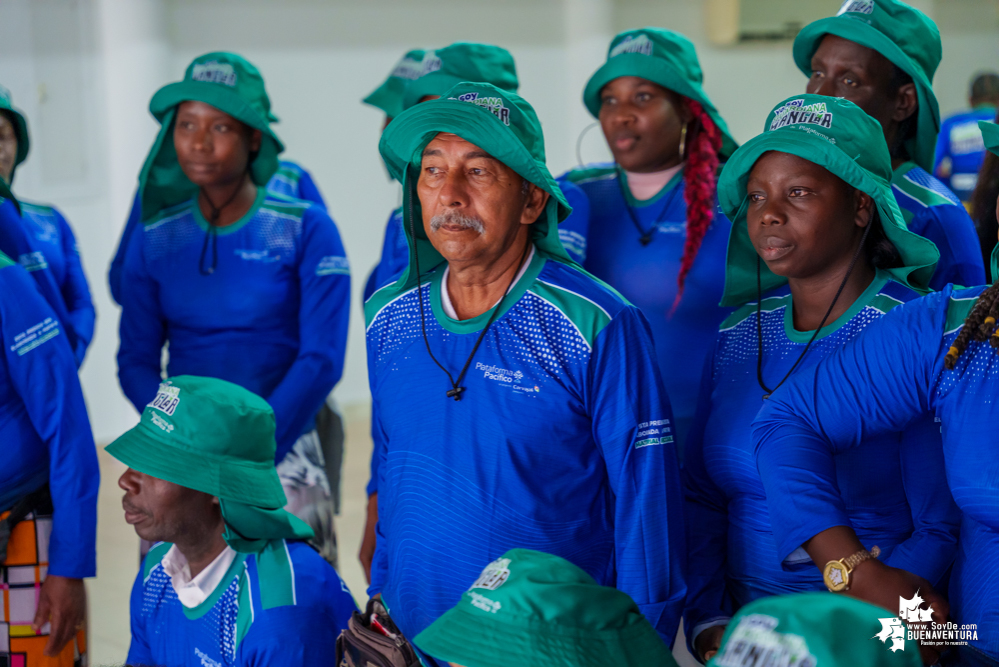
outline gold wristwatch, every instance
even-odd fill
[[[830,561],[824,566],[823,575],[825,584],[830,592],[837,592],[848,590],[850,586],[851,574],[858,564],[866,560],[877,558],[881,552],[878,546],[874,546],[870,551],[863,550],[842,559]]]

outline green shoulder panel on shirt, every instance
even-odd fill
[[[944,335],[954,332],[962,327],[969,314],[978,300],[979,296],[977,295],[973,297],[963,298],[957,298],[951,296],[948,303]]]
[[[248,573],[245,567],[240,575],[238,605],[236,623],[236,632],[235,643],[237,650],[241,642],[247,634],[253,621],[252,594],[250,589]]]
[[[261,608],[268,609],[283,606],[296,605],[296,600],[294,570],[285,540],[271,540],[256,557]]]
[[[261,205],[260,210],[270,210],[280,214],[302,217],[305,211],[310,206],[309,202],[298,200],[288,199],[282,196],[276,198],[272,193],[268,193],[268,197]]]
[[[883,314],[886,314],[890,311],[904,302],[882,293],[879,293],[866,305],[877,310]]]
[[[908,163],[908,168],[902,167],[895,171],[892,176],[891,185],[927,207],[954,205],[954,201],[941,194],[906,177],[911,170],[918,166],[913,163]],[[907,224],[912,218],[911,212],[906,219]],[[903,213],[907,213],[903,207]]]
[[[13,260],[6,255],[0,252],[0,269],[6,268],[16,264]]]
[[[566,173],[563,178],[575,184],[585,183],[590,181],[599,180],[616,177],[617,172],[616,168],[613,164],[575,168]]]
[[[194,200],[189,200],[161,209],[154,217],[147,221],[144,221],[144,227],[148,228],[168,221],[172,219],[180,217],[184,213],[194,208]]]
[[[172,546],[172,543],[161,543],[152,547],[145,557],[143,565],[143,579],[146,580],[154,568],[159,565],[162,559]]]
[[[55,211],[54,207],[48,205],[29,202],[23,200],[19,200],[22,210],[22,215],[28,212],[35,213],[41,215],[52,215]]]
[[[724,331],[735,327],[748,318],[754,316],[757,311],[757,305],[755,301],[744,305],[739,308],[724,320],[719,327],[719,331]],[[761,306],[761,312],[771,312],[785,306],[791,304],[791,294],[778,297],[770,297],[763,299]]]
[[[551,283],[544,282],[539,279],[532,284],[528,291],[545,300],[565,315],[576,328],[592,349],[594,341],[601,331],[610,323],[612,318],[601,306],[581,295],[567,289]]]

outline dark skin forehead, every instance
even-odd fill
[[[895,67],[891,61],[877,51],[836,35],[827,34],[822,39],[811,60],[812,73],[821,72],[828,77],[840,77],[852,74],[857,80],[857,86],[873,88],[875,92],[886,96],[895,93],[889,88],[894,76]],[[850,85],[845,82],[839,82],[836,90],[840,95],[857,103],[849,93]],[[809,83],[809,93],[813,84]]]

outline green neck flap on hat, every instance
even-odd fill
[[[29,152],[30,142],[26,120],[23,114],[12,105],[12,97],[10,91],[4,87],[0,85],[0,113],[6,114],[14,126],[15,134],[17,141],[17,150],[13,167],[10,177],[10,183],[12,184],[17,167],[25,160]]]
[[[2,203],[3,199],[10,199],[15,206],[19,214],[21,213],[21,205],[11,192],[7,183],[0,177],[0,203]]]
[[[987,150],[995,155],[999,156],[999,125],[991,121],[979,121],[978,125],[982,133],[984,144]],[[991,254],[991,268],[992,274],[994,281],[999,275],[999,243],[994,248]]]
[[[635,76],[648,80],[676,93],[699,103],[722,133],[722,144],[719,154],[723,161],[735,151],[737,144],[728,129],[726,124],[702,87],[703,75],[693,43],[680,33],[660,28],[648,27],[619,33],[611,42],[606,62],[592,76],[584,89],[583,98],[584,104],[594,117],[598,119],[601,105],[600,92],[609,81],[625,76]]]
[[[427,95],[442,95],[456,84],[463,82],[489,83],[506,92],[516,92],[519,86],[514,59],[508,51],[501,47],[487,44],[459,42],[442,49],[425,52],[412,80],[406,86],[403,98],[403,110],[411,108]]]
[[[406,89],[409,83],[420,75],[422,71],[422,64],[425,52],[423,49],[414,49],[407,52],[401,60],[396,64],[388,78],[374,91],[362,100],[362,102],[380,109],[390,118],[398,116],[403,110],[403,100]]]
[[[379,290],[364,304],[368,325],[383,306],[417,285],[414,259],[418,258],[420,270],[425,274],[443,262],[444,258],[431,244],[424,231],[422,212],[416,190],[423,149],[439,132],[453,133],[480,148],[550,195],[543,213],[531,226],[532,242],[546,257],[569,264],[576,264],[565,251],[559,239],[557,225],[572,211],[546,165],[542,129],[533,109],[522,97],[487,84],[461,83],[449,90],[439,99],[420,104],[404,112],[385,129],[379,146],[380,152],[392,175],[403,183],[403,203],[404,227],[410,249],[410,262],[398,281]]]
[[[821,166],[853,187],[874,198],[885,235],[895,246],[903,260],[903,267],[884,269],[897,281],[921,292],[926,292],[940,254],[932,242],[909,231],[903,219],[891,190],[891,162],[880,125],[853,103],[841,98],[805,94],[786,99],[771,111],[766,120],[763,133],[752,139],[737,150],[723,169],[718,186],[719,203],[732,223],[727,255],[725,288],[721,306],[738,306],[757,299],[757,269],[759,257],[749,238],[747,223],[747,181],[756,161],[766,152],[775,151],[792,154]],[[774,275],[760,259],[762,293],[787,283],[786,278]]]
[[[161,129],[142,168],[139,181],[143,221],[149,221],[162,209],[191,199],[198,193],[198,187],[189,180],[178,163],[173,140],[173,129],[178,105],[185,101],[199,101],[211,105],[252,128],[262,132],[261,148],[251,159],[249,167],[252,181],[263,188],[278,169],[278,156],[285,148],[269,125],[274,120],[264,82],[258,70],[239,55],[225,52],[214,52],[197,57],[189,66],[182,81],[166,85],[155,94],[150,103],[150,112],[161,122]]]
[[[821,19],[808,25],[796,36],[793,47],[793,57],[800,70],[808,76],[812,75],[811,60],[825,35],[832,34],[874,50],[911,76],[916,86],[918,101],[915,135],[905,144],[910,158],[925,170],[932,172],[935,147],[940,125],[939,106],[932,87],[933,77],[942,57],[942,45],[938,28],[934,22],[922,12],[899,0],[846,0],[836,16]]]

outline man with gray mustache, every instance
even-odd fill
[[[558,225],[571,211],[546,165],[541,127],[532,108],[520,97],[487,84],[459,83],[438,99],[425,102],[401,114],[387,127],[380,145],[382,156],[404,187],[404,226],[410,249],[409,267],[397,281],[380,289],[365,303],[378,499],[377,539],[369,595],[381,594],[403,634],[412,638],[453,605],[478,577],[480,567],[512,548],[534,549],[567,558],[603,584],[617,587],[633,598],[666,643],[673,642],[684,597],[682,505],[671,408],[660,377],[648,324],[639,311],[573,261],[559,242]]]

